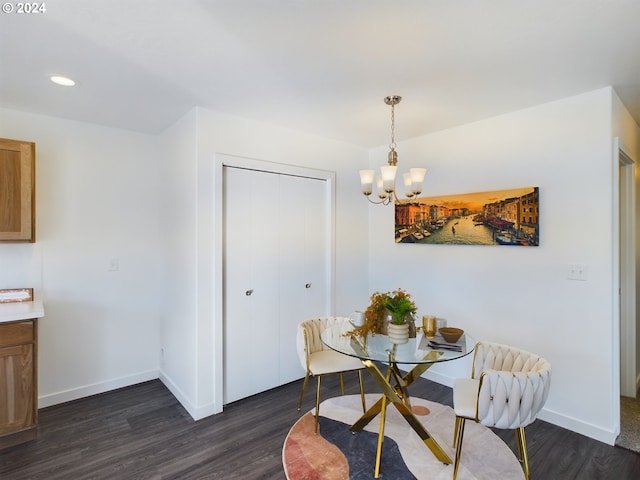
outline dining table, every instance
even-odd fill
[[[452,464],[451,459],[412,411],[409,390],[409,386],[431,367],[436,364],[460,359],[475,351],[475,340],[466,332],[454,343],[445,341],[439,334],[427,337],[420,328],[415,337],[402,344],[392,343],[387,335],[377,334],[360,335],[355,326],[346,321],[326,329],[321,336],[322,341],[328,348],[349,356],[359,358],[382,392],[381,398],[366,411],[349,429],[353,432],[359,432],[380,414],[380,418],[374,475],[379,478],[381,457],[387,405],[392,404],[430,450],[436,458],[446,464]]]

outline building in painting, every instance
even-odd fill
[[[524,237],[529,238],[536,244],[538,243],[539,233],[539,224],[538,220],[539,208],[539,202],[538,187],[535,187],[532,192],[521,197],[519,205],[519,222],[518,226],[521,233]]]

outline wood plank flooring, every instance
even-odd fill
[[[316,381],[311,382],[301,412],[296,411],[302,381],[298,381],[228,405],[221,414],[194,422],[160,381],[157,380],[40,410],[38,440],[0,452],[0,480],[38,480],[223,479],[227,480],[284,479],[281,457],[282,445],[289,430],[301,414],[313,408]],[[538,420],[526,429],[533,480],[581,479],[603,479],[630,480],[640,478],[640,455],[621,448],[610,446]],[[420,378],[411,388],[412,395],[451,405],[451,389]],[[339,386],[336,378],[323,379],[323,398],[339,395]],[[513,432],[496,430],[498,434],[516,451]],[[347,393],[357,394],[357,380],[345,375]],[[365,389],[369,392],[377,392],[377,388],[368,377]]]

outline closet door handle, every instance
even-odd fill
[[[311,283],[306,283],[305,288],[307,289],[311,288]]]
[[[251,296],[253,292],[253,289],[248,289],[250,290],[246,290],[245,295],[247,296]]]

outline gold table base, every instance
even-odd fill
[[[396,346],[389,352],[389,366],[385,376],[371,360],[362,360],[363,364],[382,390],[383,396],[358,419],[349,429],[353,432],[359,432],[380,413],[380,424],[377,447],[375,470],[375,478],[379,478],[381,454],[384,435],[386,409],[389,402],[393,405],[426,445],[440,461],[446,464],[453,463],[450,458],[413,413],[411,407],[408,387],[427,370],[431,367],[434,363],[420,363],[403,376],[393,358]],[[430,351],[423,360],[436,360],[443,353],[436,351]],[[392,376],[396,385],[390,384]]]

